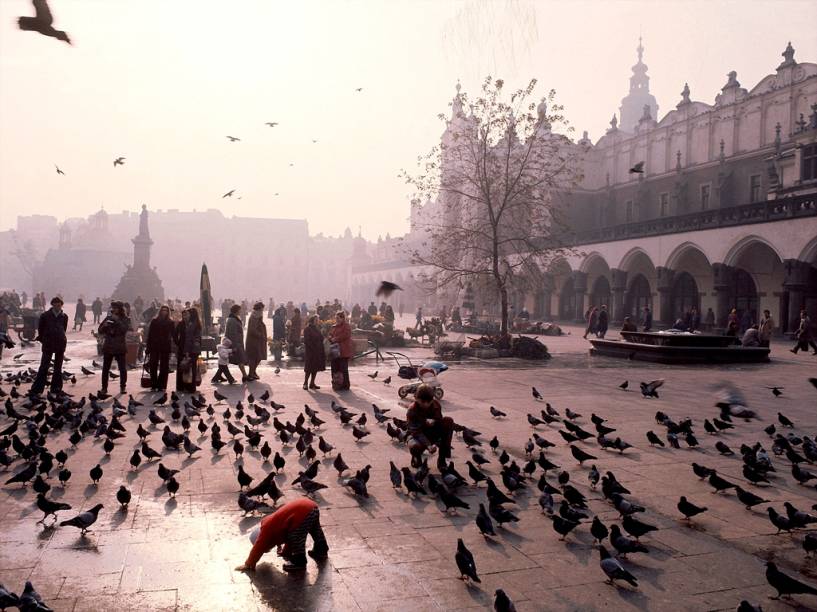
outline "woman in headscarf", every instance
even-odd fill
[[[249,380],[245,366],[247,363],[247,357],[245,352],[244,335],[244,329],[240,314],[242,306],[239,304],[233,304],[230,308],[230,313],[228,316],[225,329],[225,336],[230,339],[231,343],[232,352],[230,356],[230,364],[237,365],[242,375],[242,382],[246,382]]]
[[[246,355],[249,366],[249,374],[245,377],[249,380],[259,380],[256,370],[259,363],[267,358],[267,331],[266,326],[263,320],[263,314],[264,306],[262,302],[257,302],[254,305],[247,324]]]
[[[176,387],[178,391],[195,392],[197,385],[201,382],[197,362],[201,351],[202,329],[197,309],[190,308],[183,311],[182,316],[182,321],[177,324],[175,339],[178,347]]]
[[[315,384],[315,380],[317,372],[325,370],[325,361],[324,338],[318,326],[318,319],[317,315],[313,315],[308,318],[308,323],[303,332],[304,342],[304,369],[305,375],[303,385],[304,390],[311,389],[317,390],[321,388]]]
[[[169,371],[169,358],[171,351],[171,343],[174,333],[174,324],[170,316],[169,306],[161,305],[157,314],[151,321],[148,327],[146,345],[148,368],[150,374],[152,391],[166,390]]]

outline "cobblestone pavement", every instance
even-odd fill
[[[817,501],[815,487],[796,484],[786,457],[773,458],[777,471],[771,486],[753,490],[771,502],[747,511],[732,492],[717,495],[691,472],[692,461],[716,468],[724,477],[744,484],[740,456],[721,456],[713,447],[718,438],[737,451],[741,443],[772,442],[763,431],[780,410],[794,421],[796,435],[817,433],[817,392],[806,379],[817,374],[817,357],[789,354],[786,343],[773,346],[772,364],[711,367],[671,367],[590,357],[576,329],[569,337],[545,338],[554,358],[544,365],[508,360],[455,362],[441,377],[445,389],[444,412],[482,434],[483,452],[492,460],[485,471],[500,483],[498,461],[486,444],[494,436],[520,466],[525,462],[524,445],[533,431],[524,417],[545,407],[530,396],[533,384],[561,414],[567,407],[584,415],[575,422],[592,431],[591,413],[602,415],[633,448],[623,453],[602,451],[594,439],[579,445],[599,458],[579,467],[553,425],[536,427],[537,432],[556,444],[546,455],[569,472],[571,483],[589,498],[589,509],[609,527],[619,515],[588,482],[589,463],[610,471],[632,492],[632,500],[648,508],[640,518],[660,528],[641,539],[650,552],[632,554],[621,563],[640,580],[638,588],[606,585],[588,525],[581,525],[562,542],[538,507],[535,480],[516,497],[519,522],[499,530],[496,538],[484,539],[473,524],[479,502],[486,501],[484,486],[465,486],[457,492],[472,507],[447,516],[431,495],[410,499],[390,486],[387,462],[409,465],[406,448],[395,445],[371,417],[373,402],[401,417],[406,406],[398,401],[396,366],[368,361],[352,368],[353,389],[338,400],[354,412],[368,413],[370,436],[358,444],[328,409],[334,395],[324,373],[320,392],[304,392],[298,366],[274,374],[271,365],[260,369],[261,382],[220,388],[231,404],[269,388],[275,401],[287,406],[278,417],[293,422],[305,403],[320,410],[324,435],[353,469],[372,464],[369,498],[360,502],[341,486],[329,458],[322,460],[317,480],[330,486],[317,495],[331,552],[321,567],[311,561],[304,575],[285,575],[279,558],[267,554],[253,575],[233,571],[249,551],[248,535],[261,518],[243,515],[237,504],[236,464],[228,446],[217,456],[194,426],[192,439],[204,449],[192,458],[165,449],[162,462],[180,471],[180,492],[171,500],[151,463],[131,472],[128,460],[137,442],[137,424],[150,428],[146,406],[122,420],[128,432],[108,458],[92,434],[70,451],[67,465],[74,475],[63,489],[52,470],[50,497],[72,505],[59,519],[103,502],[98,521],[84,538],[72,527],[43,527],[31,487],[0,486],[0,582],[18,593],[29,578],[54,610],[450,610],[490,608],[495,590],[502,587],[520,610],[591,610],[596,609],[683,610],[734,609],[743,598],[768,610],[815,609],[817,596],[799,595],[787,604],[768,599],[775,591],[766,583],[764,561],[773,558],[783,570],[817,586],[817,563],[802,551],[803,531],[778,535],[765,514],[768,504],[782,512],[785,500],[808,512]],[[739,386],[762,418],[751,422],[735,421],[735,429],[716,437],[704,433],[703,418],[716,416],[712,387],[725,380]],[[647,429],[665,435],[653,418],[658,409],[676,419],[693,418],[700,448],[652,448],[645,439]],[[454,557],[458,537],[472,550],[482,582],[472,586],[460,580]],[[87,334],[71,333],[66,369],[79,374],[80,365],[90,366],[93,350]],[[291,445],[282,450],[288,464],[277,480],[288,500],[302,494],[290,484],[305,463]],[[660,399],[648,400],[617,385],[664,377]],[[687,525],[680,520],[676,506],[680,494],[710,509]],[[256,451],[243,454],[244,469],[258,480],[273,469]],[[16,363],[7,352],[2,363],[3,374],[36,364],[37,352],[31,347]],[[98,376],[81,376],[66,389],[76,397],[98,390]],[[471,454],[457,436],[453,460],[463,474]],[[120,510],[114,495],[122,483],[134,494],[128,510]],[[50,450],[69,449],[68,431],[47,437]],[[99,462],[105,473],[98,487],[91,484],[88,470]],[[128,385],[136,398],[148,404],[155,395],[138,390],[138,379]],[[272,427],[261,427],[274,450],[282,449]],[[509,414],[505,419],[490,418],[491,404]],[[776,399],[766,386],[783,385],[783,395]],[[217,404],[215,421],[222,423],[225,404]],[[200,390],[211,400],[214,392],[208,381]],[[153,448],[161,448],[160,432],[152,434]],[[413,349],[414,357],[431,356],[428,350]],[[380,371],[374,382],[363,374]],[[1,480],[20,468],[17,461]],[[168,406],[157,411],[170,420]],[[0,416],[0,429],[11,422]],[[392,385],[380,382],[391,373]]]

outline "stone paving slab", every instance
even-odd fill
[[[30,487],[0,486],[0,582],[18,592],[28,578],[55,610],[472,610],[491,608],[495,589],[503,588],[520,610],[709,610],[734,609],[744,597],[770,611],[817,608],[817,597],[802,595],[787,604],[767,599],[774,592],[765,582],[763,561],[773,558],[784,571],[817,585],[817,561],[806,558],[802,550],[803,531],[778,535],[765,514],[768,504],[782,512],[785,500],[806,511],[817,502],[817,490],[794,483],[786,458],[773,458],[778,471],[771,486],[751,489],[771,502],[747,512],[732,493],[717,495],[689,469],[692,461],[716,468],[725,478],[744,484],[739,457],[720,456],[714,449],[715,438],[704,433],[701,420],[715,416],[713,386],[725,381],[738,385],[762,418],[716,436],[736,451],[741,443],[771,442],[762,431],[781,411],[794,420],[796,435],[817,434],[817,393],[805,379],[815,375],[817,360],[806,355],[792,356],[784,344],[773,344],[772,364],[707,367],[671,367],[587,356],[587,344],[574,335],[544,339],[555,358],[543,364],[509,360],[455,362],[440,378],[445,389],[444,413],[481,432],[487,472],[500,484],[498,457],[486,445],[493,435],[520,466],[526,461],[524,445],[534,430],[524,418],[545,408],[529,394],[533,384],[560,413],[567,407],[584,415],[576,422],[592,432],[591,413],[602,415],[633,448],[622,454],[604,451],[592,440],[578,445],[595,456],[600,471],[611,470],[647,511],[641,518],[659,528],[641,540],[651,550],[621,561],[639,580],[639,588],[606,585],[588,528],[580,527],[561,542],[536,502],[535,491],[516,494],[518,523],[499,529],[495,539],[481,537],[472,523],[479,503],[485,501],[484,487],[464,486],[457,494],[472,507],[449,516],[433,497],[409,498],[388,482],[388,461],[407,466],[407,449],[391,442],[372,417],[372,402],[402,417],[407,406],[397,398],[394,363],[353,365],[353,390],[339,396],[325,388],[316,393],[301,390],[302,375],[296,365],[274,376],[271,364],[260,368],[262,382],[221,388],[234,413],[236,401],[269,389],[276,401],[287,406],[277,417],[293,421],[305,403],[320,410],[326,424],[321,432],[354,470],[371,463],[370,499],[358,500],[345,489],[331,465],[334,455],[320,459],[319,481],[330,486],[316,496],[331,550],[329,560],[297,577],[283,573],[280,559],[268,554],[250,576],[233,571],[250,550],[247,536],[261,517],[244,515],[236,504],[238,464],[260,481],[273,467],[248,448],[238,461],[227,447],[217,456],[209,448],[209,438],[192,429],[190,438],[204,449],[193,459],[165,450],[161,463],[180,472],[178,497],[171,499],[156,473],[158,462],[144,463],[134,472],[128,464],[139,422],[152,431],[150,446],[161,450],[161,430],[147,426],[147,407],[122,420],[128,433],[106,457],[98,440],[86,439],[68,454],[73,477],[66,488],[60,487],[52,471],[50,498],[72,504],[72,510],[59,513],[61,521],[100,502],[106,505],[87,537],[68,527],[42,527]],[[589,465],[577,466],[554,425],[534,429],[557,445],[545,454],[570,474],[570,482],[587,496],[589,509],[608,525],[619,521],[618,514],[587,481]],[[700,448],[652,448],[643,437],[648,428],[664,437],[653,416],[658,409],[677,419],[693,417]],[[288,500],[302,495],[290,483],[308,463],[292,446],[282,447],[267,426],[261,431],[288,463],[276,480]],[[371,435],[358,444],[327,408],[333,398],[355,412],[368,414]],[[461,581],[453,559],[458,537],[473,552],[482,583],[470,585]],[[77,370],[95,357],[87,334],[71,333],[68,370]],[[626,378],[636,389],[638,380],[666,379],[660,399],[649,401],[616,386]],[[675,507],[679,494],[710,509],[687,525]],[[98,377],[82,377],[67,389],[77,397],[97,389]],[[471,453],[457,436],[453,459],[462,473]],[[119,510],[114,495],[121,484],[132,490],[132,501],[127,511]],[[36,353],[30,349],[18,363],[0,363],[0,373],[34,364]],[[69,447],[67,431],[47,438],[52,451]],[[87,471],[99,462],[105,473],[99,485],[91,485]],[[492,404],[509,414],[505,419],[491,419],[488,409]],[[784,395],[776,400],[765,386],[784,385]],[[426,349],[411,349],[412,360],[431,356]],[[221,423],[226,404],[218,403],[213,421]],[[376,382],[363,376],[376,368],[382,373]],[[152,395],[138,390],[133,395],[148,404]],[[378,381],[390,373],[395,380],[389,387]],[[212,386],[205,382],[201,391],[212,399]],[[169,421],[169,408],[156,408]],[[3,415],[0,429],[10,423]]]

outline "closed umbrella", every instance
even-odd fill
[[[200,301],[205,332],[208,333],[212,325],[212,299],[209,275],[206,263],[203,263],[201,271],[200,286]]]

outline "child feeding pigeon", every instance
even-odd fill
[[[237,567],[237,571],[254,571],[258,562],[263,555],[277,546],[277,554],[287,559],[282,569],[288,572],[303,570],[306,566],[305,548],[307,535],[313,538],[313,547],[308,553],[316,562],[326,558],[329,549],[321,526],[318,504],[305,497],[287,503],[261,521],[260,527],[251,533],[250,538],[253,546],[245,562]]]

